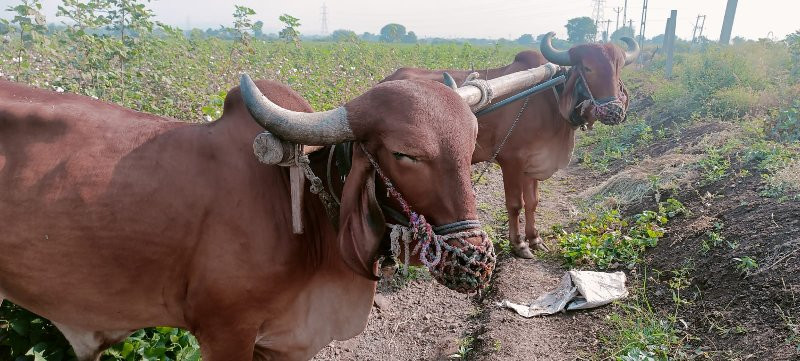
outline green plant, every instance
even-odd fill
[[[610,359],[630,361],[679,359],[685,355],[685,342],[686,336],[681,334],[679,330],[675,325],[676,316],[664,317],[652,309],[647,294],[647,284],[645,280],[640,287],[636,288],[632,296],[625,302],[618,303],[619,310],[609,315],[607,320],[612,330],[600,337],[604,359]],[[676,304],[676,314],[680,305]]]
[[[285,27],[279,32],[279,37],[287,42],[293,42],[298,48],[300,45],[300,34],[297,28],[301,25],[298,18],[296,18],[288,14],[284,14],[279,17],[280,21],[284,23]]]
[[[560,231],[557,235],[558,243],[562,251],[562,255],[567,265],[571,267],[579,265],[589,265],[602,269],[613,268],[621,265],[625,265],[630,268],[641,261],[641,255],[646,248],[655,246],[665,231],[662,227],[666,224],[669,218],[682,214],[686,214],[687,210],[679,201],[673,199],[660,203],[657,211],[647,210],[628,219],[622,217],[619,211],[615,209],[606,210],[598,213],[592,213],[578,223],[577,229],[573,232]]]
[[[449,356],[450,359],[456,359],[465,360],[470,353],[472,352],[473,348],[474,338],[471,336],[466,336],[458,341],[458,348],[457,352]]]
[[[38,44],[44,41],[46,29],[46,21],[45,17],[41,12],[42,6],[40,0],[22,0],[21,3],[15,6],[10,6],[5,10],[15,14],[10,23],[15,24],[18,29],[20,36],[20,40],[19,45],[16,50],[16,57],[12,59],[16,65],[18,80],[24,75],[27,81],[30,82],[30,72],[31,64],[30,59],[31,51]]]
[[[187,332],[177,328],[157,327],[137,331],[126,340],[114,346],[107,351],[102,359],[104,361],[136,361],[140,360],[151,361],[161,361],[165,360],[176,361],[197,361],[201,360],[199,345],[195,337]]]
[[[748,256],[740,257],[732,258],[737,261],[736,268],[740,273],[747,274],[755,270],[759,267],[758,263],[752,258]]]
[[[725,178],[729,173],[731,166],[730,159],[723,153],[715,149],[708,149],[708,152],[705,158],[701,159],[698,163],[698,167],[700,168],[702,180],[701,181],[701,185],[709,185]]]
[[[769,137],[774,140],[785,143],[796,142],[800,141],[800,101],[795,100],[792,106],[789,106],[783,109],[775,116],[771,117],[765,125]]]
[[[0,307],[0,356],[5,355],[11,360],[20,361],[60,360],[67,361],[77,360],[69,344],[59,331],[55,328],[45,319],[38,316],[7,301],[3,301]]]

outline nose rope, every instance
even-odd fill
[[[485,232],[480,227],[480,220],[463,220],[434,228],[426,220],[424,216],[414,212],[386,175],[382,171],[375,160],[362,143],[358,143],[386,187],[387,193],[401,205],[402,211],[409,220],[409,225],[388,224],[391,229],[390,238],[393,257],[399,257],[402,242],[404,250],[404,262],[407,267],[410,262],[410,256],[419,254],[419,258],[435,279],[450,289],[463,293],[479,290],[488,282],[493,271],[496,259],[493,245]],[[480,247],[470,244],[467,239],[480,236]],[[413,250],[410,249],[411,242],[417,243]]]

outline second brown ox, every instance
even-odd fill
[[[512,103],[495,111],[478,117],[479,125],[478,141],[472,157],[473,164],[490,160],[494,155],[502,170],[507,211],[509,216],[509,236],[514,254],[523,258],[533,258],[530,243],[541,249],[544,245],[535,224],[535,212],[539,201],[538,181],[548,179],[558,170],[567,166],[573,153],[575,130],[582,126],[591,128],[596,119],[609,126],[624,121],[628,103],[627,93],[620,79],[621,68],[635,60],[639,53],[639,45],[632,38],[621,38],[629,46],[627,51],[611,44],[580,44],[564,52],[552,48],[552,31],[541,42],[541,52],[524,51],[516,55],[513,63],[503,67],[478,72],[481,79],[490,79],[543,65],[548,61],[571,68],[564,71],[567,78],[565,84],[554,92],[546,91]],[[448,72],[460,85],[473,71],[455,70],[430,70],[414,68],[401,68],[383,80],[412,79],[424,79],[443,81],[443,73]],[[519,235],[519,214],[523,206],[525,210],[525,237]],[[513,125],[513,132],[507,135]]]

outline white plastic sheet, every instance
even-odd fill
[[[527,305],[519,304],[506,300],[501,301],[498,306],[512,309],[522,316],[527,318],[544,315],[549,315],[566,310],[586,309],[598,307],[626,297],[628,292],[625,286],[626,277],[623,272],[608,273],[588,271],[569,271],[562,278],[557,288],[539,297]]]

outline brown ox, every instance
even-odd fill
[[[285,139],[310,144],[328,144],[349,140],[362,144],[415,209],[436,225],[477,217],[469,173],[478,125],[468,106],[450,89],[433,81],[407,80],[380,84],[340,108],[315,114],[307,102],[286,86],[265,81],[229,91],[222,118],[210,124],[196,125],[144,114],[77,95],[59,94],[4,81],[0,83],[0,251],[0,296],[52,320],[70,342],[81,360],[96,360],[102,350],[139,328],[160,325],[187,328],[198,337],[205,361],[306,360],[332,340],[350,338],[363,330],[374,296],[375,255],[384,233],[384,218],[376,203],[387,199],[374,191],[374,171],[361,147],[354,147],[352,168],[340,192],[342,201],[338,232],[329,221],[320,200],[307,192],[302,210],[306,233],[298,236],[292,233],[288,170],[259,163],[253,154],[252,139],[263,130],[248,113],[248,108],[262,125]],[[319,167],[326,157],[312,156],[312,166]]]
[[[574,132],[581,126],[591,127],[597,119],[606,124],[616,124],[624,120],[628,102],[627,95],[619,77],[621,69],[635,60],[640,49],[633,39],[623,37],[629,48],[627,52],[611,44],[582,44],[565,51],[555,50],[551,43],[554,33],[548,33],[541,43],[541,52],[523,51],[516,56],[513,63],[503,67],[478,72],[481,79],[490,79],[542,65],[548,61],[563,66],[572,66],[567,75],[566,83],[557,92],[547,91],[529,97],[527,101],[523,99],[479,117],[479,131],[477,145],[472,157],[473,164],[490,160],[500,146],[496,159],[502,170],[507,210],[509,215],[509,237],[516,255],[523,258],[532,258],[529,241],[542,250],[544,246],[535,224],[535,212],[539,201],[538,181],[548,179],[558,170],[568,165],[574,148]],[[401,68],[383,80],[420,79],[443,81],[443,73],[448,72],[460,85],[472,71],[454,70],[431,70],[412,68]],[[524,204],[525,210],[525,239],[519,235],[519,214]],[[513,125],[513,132],[504,140]]]

